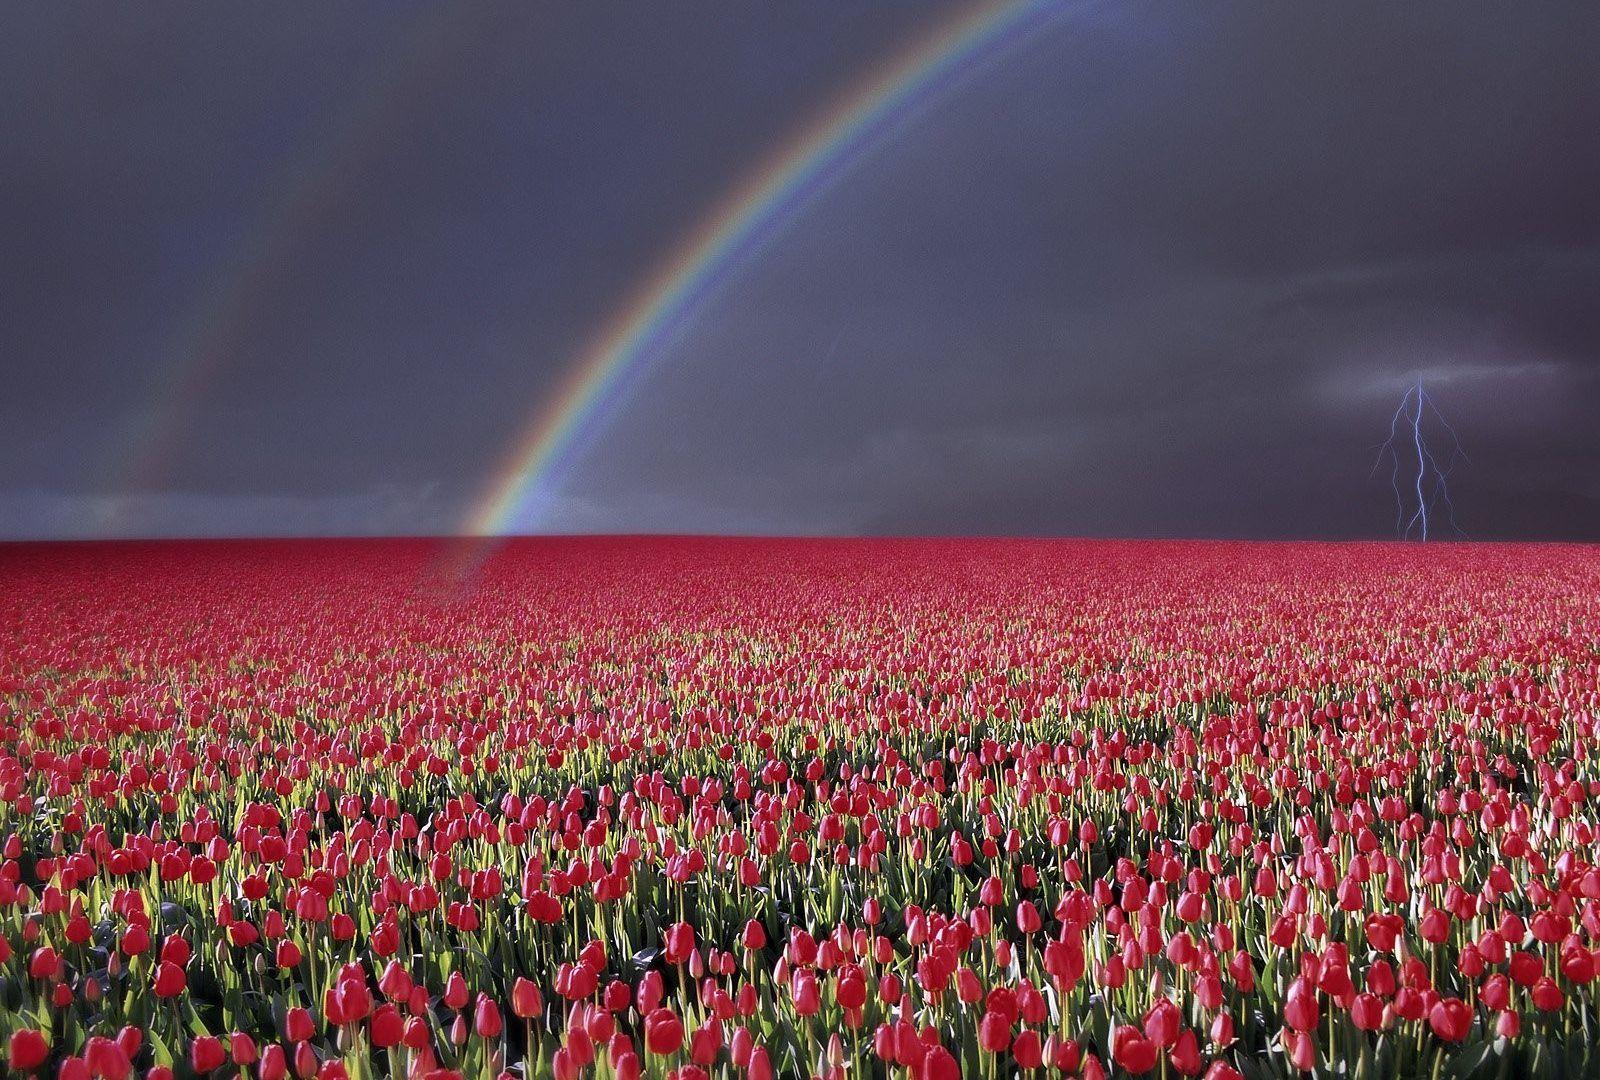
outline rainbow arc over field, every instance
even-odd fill
[[[935,92],[1011,43],[1019,41],[1065,9],[1060,0],[1006,0],[979,6],[934,31],[883,64],[775,151],[691,230],[595,336],[520,437],[460,531],[468,537],[499,537],[511,531],[530,496],[546,488],[590,420],[605,413],[655,350],[680,327],[692,309],[721,283],[740,258],[758,247],[861,152]]]

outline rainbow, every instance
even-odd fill
[[[732,265],[754,250],[870,144],[906,118],[930,93],[951,84],[973,60],[991,56],[1007,43],[1021,39],[1060,11],[1059,3],[1046,0],[1002,0],[977,7],[925,37],[876,70],[770,156],[690,231],[592,340],[526,428],[460,530],[465,536],[496,537],[510,533],[532,492],[548,490],[549,481],[589,421],[607,410],[651,353],[681,327],[690,311],[723,281]]]
[[[207,283],[164,352],[171,358],[124,440],[119,440],[107,487],[113,493],[99,512],[98,531],[113,535],[123,526],[130,496],[155,484],[166,470],[188,421],[263,316],[260,303],[276,280],[292,270],[296,247],[332,215],[368,160],[379,151],[404,105],[426,80],[446,70],[445,56],[470,29],[446,5],[437,15],[411,17],[356,89],[355,94],[336,111],[320,137],[307,140],[292,158],[275,188],[278,193]]]

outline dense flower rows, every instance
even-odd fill
[[[396,542],[23,546],[0,550],[0,1059],[12,1076],[491,1076],[708,1077],[1284,1076],[1311,1069],[1354,1075],[1573,1075],[1599,1067],[1600,853],[1596,819],[1600,686],[1600,551],[1590,548],[942,541],[617,540],[519,541],[499,551],[465,593],[437,588],[435,544]]]

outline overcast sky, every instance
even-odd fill
[[[924,99],[700,303],[620,406],[596,418],[552,493],[518,521],[529,532],[957,533],[1339,537],[1392,535],[1396,510],[1385,467],[1369,475],[1401,395],[1420,379],[1466,451],[1451,479],[1458,522],[1471,537],[1600,538],[1600,4],[1529,2],[1115,2],[1067,5],[1047,26]],[[677,242],[772,153],[864,76],[970,3],[545,4],[19,5],[0,36],[0,536],[447,533],[460,527],[513,443],[582,350]]]

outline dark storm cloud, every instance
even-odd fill
[[[1394,516],[1386,479],[1368,474],[1396,401],[1423,378],[1472,456],[1454,480],[1462,522],[1474,536],[1600,537],[1600,159],[1599,18],[1590,4],[1088,4],[937,99],[860,159],[708,300],[618,410],[603,419],[530,526],[571,531],[982,532],[1192,535],[1382,535]],[[953,5],[706,7],[307,8],[295,18],[241,7],[180,17],[42,7],[16,19],[0,50],[0,224],[12,250],[0,266],[7,450],[0,462],[0,532],[37,535],[91,534],[119,501],[125,530],[161,532],[431,532],[451,530],[571,358],[668,248],[774,144]],[[180,361],[173,357],[253,243],[266,252],[227,321],[215,374],[191,408],[175,412],[170,453],[131,496],[114,489],[119,465]],[[287,232],[262,228],[298,189],[304,205]]]

